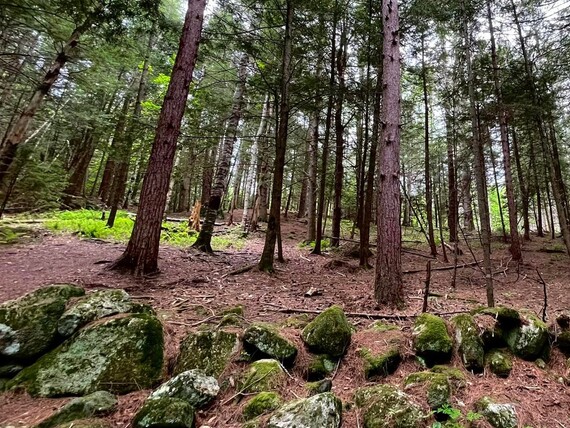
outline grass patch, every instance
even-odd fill
[[[134,220],[124,211],[118,211],[113,228],[107,228],[106,220],[102,220],[103,211],[89,210],[84,209],[75,211],[62,211],[50,213],[45,223],[48,229],[56,233],[71,233],[87,238],[100,239],[121,242],[127,242],[131,235],[134,224]],[[189,231],[186,222],[181,223],[175,222],[162,222],[161,242],[180,247],[189,247],[196,241],[198,234],[194,231]],[[241,231],[237,229],[232,229],[226,234],[212,236],[212,247],[217,250],[232,248],[239,250],[243,248],[246,241],[241,236]]]

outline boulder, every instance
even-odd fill
[[[487,353],[486,357],[486,361],[490,371],[499,377],[504,378],[509,376],[513,366],[512,359],[511,355],[507,352],[503,350],[497,349],[493,349]]]
[[[57,333],[57,324],[60,317],[64,313],[67,301],[72,297],[82,296],[85,290],[71,285],[53,285],[39,289],[16,300],[9,301],[0,305],[0,365],[31,362],[60,343]]]
[[[57,328],[59,334],[63,337],[69,337],[85,325],[95,320],[122,313],[152,311],[151,307],[132,302],[129,295],[123,290],[104,290],[91,293],[81,299],[69,309],[65,311],[59,320]]]
[[[439,317],[428,313],[424,313],[416,318],[412,334],[413,336],[413,345],[416,355],[424,362],[427,367],[431,367],[436,364],[440,364],[449,362],[451,358],[453,346],[453,342],[448,333],[445,321]]]
[[[106,391],[98,391],[86,396],[73,399],[52,415],[37,425],[36,428],[51,428],[69,422],[79,420],[84,420],[96,416],[100,416],[111,412],[117,404],[117,400],[114,395]]]
[[[366,379],[370,379],[379,377],[381,378],[386,377],[396,371],[402,359],[402,357],[398,348],[395,347],[390,349],[386,353],[376,354],[372,353],[369,349],[365,348],[360,350],[360,355],[364,361],[364,374]]]
[[[248,401],[243,408],[242,414],[243,418],[247,421],[275,410],[281,406],[282,402],[280,395],[274,392],[261,392]]]
[[[339,428],[341,424],[342,412],[342,403],[334,394],[327,392],[304,399],[296,400],[286,404],[277,410],[271,417],[266,428]]]
[[[503,335],[510,350],[517,356],[528,361],[532,361],[542,357],[547,357],[549,354],[549,334],[546,324],[532,314],[525,314],[522,318],[522,324],[517,327],[509,329],[504,331]]]
[[[276,389],[286,381],[286,376],[283,369],[278,361],[271,359],[265,359],[253,362],[248,370],[245,374],[242,381],[241,391],[247,393],[270,391]]]
[[[311,381],[315,381],[323,379],[327,377],[333,373],[337,365],[337,359],[331,357],[323,354],[324,355],[318,355],[313,357],[310,361],[307,368],[307,379]]]
[[[329,379],[325,379],[318,381],[314,382],[310,382],[305,385],[305,387],[309,392],[310,395],[314,395],[326,392],[330,392],[332,389],[332,381]]]
[[[478,328],[472,316],[468,314],[462,314],[452,318],[452,324],[455,330],[455,340],[458,352],[466,369],[475,373],[479,373],[483,371],[484,365],[484,344],[478,333]]]
[[[218,394],[220,389],[218,383],[215,378],[209,376],[201,370],[196,369],[183,372],[163,384],[150,394],[147,400],[154,400],[161,399],[166,397],[179,399],[185,401],[195,408],[199,408],[204,406],[213,400]]]
[[[152,387],[161,375],[164,343],[162,326],[156,317],[148,314],[134,314],[104,321],[83,330],[24,370],[8,383],[9,388],[25,388],[33,396],[53,397],[71,395],[85,395],[100,390],[105,390],[119,394]]]
[[[566,356],[570,356],[570,331],[564,331],[558,335],[556,339],[556,342],[559,348]]]
[[[518,423],[515,408],[513,404],[495,404],[490,397],[484,397],[476,403],[477,411],[481,413],[494,428],[518,428]]]
[[[180,399],[168,397],[164,397],[156,400],[147,400],[135,416],[132,423],[133,428],[192,428],[194,421],[194,408],[187,402]]]
[[[563,313],[559,314],[556,318],[556,322],[560,328],[564,331],[569,331],[570,329],[570,311],[564,311]]]
[[[339,357],[344,355],[350,343],[352,332],[351,325],[349,324],[341,307],[337,306],[332,306],[321,313],[303,329],[301,337],[311,352],[319,354],[327,354],[333,357]]]
[[[182,342],[180,348],[180,353],[177,359],[173,374],[178,374],[188,370],[197,369],[203,370],[206,374],[218,378],[224,371],[232,357],[238,354],[239,348],[239,339],[237,333],[221,330],[214,330],[189,334]]]
[[[266,324],[257,323],[252,325],[246,329],[243,339],[244,344],[247,351],[253,358],[272,358],[280,361],[284,364],[289,366],[293,364],[298,351],[295,345],[281,335],[274,326]]]
[[[414,403],[412,397],[393,386],[385,384],[371,387],[363,388],[358,389],[355,394],[355,404],[363,409],[363,428],[407,428],[424,426],[424,421],[429,417],[421,411],[421,407]]]
[[[405,389],[410,389],[416,386],[425,386],[427,402],[431,409],[435,411],[443,406],[450,404],[451,396],[456,390],[465,386],[465,376],[459,370],[442,366],[436,366],[430,371],[413,373],[407,376],[404,381]]]

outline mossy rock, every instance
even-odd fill
[[[275,390],[285,383],[286,379],[286,375],[281,365],[277,360],[269,359],[254,361],[245,374],[241,383],[241,391],[245,393],[255,393]]]
[[[513,359],[509,353],[500,349],[493,349],[487,353],[486,357],[487,365],[489,366],[489,370],[496,375],[503,378],[509,377],[513,368]]]
[[[31,362],[60,343],[57,331],[58,320],[64,312],[68,300],[72,297],[77,297],[84,294],[84,289],[71,285],[63,284],[49,286],[39,289],[16,300],[9,301],[0,305],[0,365],[16,363],[27,363]]]
[[[241,425],[241,428],[262,428],[263,422],[262,424],[262,419],[263,418],[259,417],[245,422]]]
[[[302,329],[306,327],[309,323],[311,321],[311,317],[307,314],[297,314],[299,315],[294,315],[285,319],[281,324],[284,328],[285,327],[296,329]]]
[[[241,316],[234,313],[228,313],[224,315],[223,315],[221,320],[220,321],[217,326],[218,328],[232,326],[241,327],[247,324],[244,318]]]
[[[504,332],[504,338],[510,350],[517,356],[528,361],[533,361],[539,358],[548,358],[550,350],[549,335],[546,324],[532,314],[525,314],[523,317],[523,323],[519,327],[513,328]]]
[[[327,377],[333,373],[336,367],[337,363],[337,359],[333,358],[328,355],[317,355],[312,358],[308,365],[307,370],[307,379],[311,381],[315,381],[323,379]]]
[[[364,361],[364,374],[366,379],[379,378],[377,377],[383,378],[388,376],[396,371],[402,359],[401,353],[398,348],[393,348],[382,354],[373,354],[369,349],[364,348],[360,350],[360,355]]]
[[[326,392],[330,392],[332,389],[332,381],[329,379],[323,379],[323,380],[312,382],[306,383],[305,387],[309,392],[310,395],[314,395]]]
[[[58,322],[58,333],[63,337],[68,338],[82,327],[92,321],[117,314],[135,312],[144,312],[153,313],[153,310],[148,306],[132,302],[130,296],[123,290],[105,290],[93,292],[82,298],[77,302],[62,315]]]
[[[135,428],[192,428],[194,421],[194,409],[190,404],[183,400],[169,397],[165,397],[155,400],[147,400],[135,416],[131,425]]]
[[[412,397],[393,386],[385,384],[371,387],[358,389],[355,394],[355,402],[357,406],[363,408],[363,416],[364,428],[414,428],[423,426],[428,415],[424,414],[419,406],[413,402]]]
[[[281,407],[272,415],[267,424],[267,428],[340,428],[342,416],[342,402],[333,393],[327,392],[307,398],[293,401],[286,404]]]
[[[244,317],[245,311],[243,305],[235,305],[237,306],[230,307],[223,310],[221,314],[223,315],[227,315],[231,314],[241,316],[239,317]]]
[[[242,411],[243,418],[247,421],[275,410],[283,403],[280,395],[274,392],[266,392],[260,392],[247,402]]]
[[[266,324],[258,323],[252,325],[246,329],[243,339],[244,346],[250,355],[254,358],[258,358],[262,359],[269,358],[275,359],[280,361],[284,364],[289,366],[293,364],[298,351],[295,345],[281,335],[274,326]]]
[[[341,307],[335,305],[327,309],[320,314],[304,328],[301,335],[302,339],[308,347],[310,351],[319,354],[327,354],[333,357],[339,357],[345,354],[351,339],[352,330]]]
[[[450,404],[452,393],[452,388],[448,377],[443,374],[428,372],[420,372],[416,373],[413,373],[407,376],[404,383],[406,389],[419,385],[426,385],[426,396],[428,404],[432,410],[436,410],[442,407]]]
[[[20,365],[12,364],[8,364],[10,365],[0,366],[0,378],[6,378],[8,379],[13,377],[19,373],[24,367]]]
[[[113,428],[113,426],[107,421],[103,419],[91,418],[85,419],[75,420],[71,422],[68,422],[57,425],[55,428]]]
[[[115,396],[106,391],[98,391],[86,396],[73,399],[52,415],[37,425],[36,428],[50,428],[68,422],[84,419],[88,419],[94,416],[100,416],[111,412],[117,404],[117,400]]]
[[[556,339],[556,343],[559,348],[566,356],[570,356],[570,331],[564,331],[558,335]]]
[[[158,400],[166,397],[179,399],[185,401],[195,408],[200,408],[211,402],[218,394],[220,389],[218,383],[215,378],[209,376],[201,370],[196,369],[183,372],[179,374],[160,386],[149,395],[148,400]]]
[[[382,321],[375,321],[366,329],[370,330],[381,333],[381,332],[392,331],[397,331],[402,329],[398,326],[394,324],[386,323]]]
[[[476,407],[477,411],[482,414],[491,425],[495,428],[518,428],[518,422],[514,405],[510,404],[496,404],[490,397],[484,397],[477,402]]]
[[[478,308],[471,313],[476,314],[480,314],[489,315],[495,318],[502,328],[512,328],[517,327],[521,325],[521,317],[518,311],[514,310],[516,309],[501,306],[490,308]]]
[[[448,333],[445,321],[440,317],[427,313],[423,313],[415,320],[413,331],[413,345],[417,356],[425,363],[427,367],[431,367],[436,364],[446,363],[450,361],[453,347],[453,342]]]
[[[467,314],[462,314],[452,318],[452,324],[455,330],[455,341],[459,354],[466,369],[475,373],[479,373],[483,371],[484,367],[484,344],[478,333],[478,328],[472,316]]]
[[[182,342],[180,348],[180,353],[177,359],[173,374],[178,374],[191,369],[198,369],[202,370],[207,374],[218,378],[223,372],[232,358],[237,355],[240,345],[239,338],[237,333],[221,330],[207,331],[189,334]]]
[[[164,345],[162,325],[155,316],[147,314],[133,314],[118,318],[110,319],[85,329],[19,373],[9,384],[10,388],[24,388],[33,396],[53,397],[71,395],[84,395],[100,390],[105,390],[120,394],[151,387],[157,382],[162,370]]]

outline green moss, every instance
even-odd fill
[[[237,306],[226,308],[228,309],[223,310],[221,314],[223,315],[227,315],[232,314],[237,315],[241,317],[244,317],[245,313],[243,305],[237,305]]]
[[[328,376],[333,373],[337,364],[337,360],[327,355],[317,355],[312,358],[308,365],[307,374],[307,380],[320,380]]]
[[[240,327],[246,324],[246,323],[245,319],[241,316],[234,313],[229,313],[224,315],[218,324],[217,327],[233,326],[237,326]]]
[[[151,400],[147,400],[143,406],[135,416],[132,425],[135,428],[158,428],[162,427],[175,428],[192,428],[194,420],[194,409],[190,404],[180,399],[166,397],[161,399]]]
[[[402,359],[400,352],[398,348],[393,348],[382,354],[373,354],[370,350],[363,348],[360,352],[361,357],[365,360],[364,369],[366,379],[369,379],[377,377],[386,377],[396,371]]]
[[[100,390],[107,390],[119,394],[150,387],[155,384],[161,373],[163,360],[163,333],[161,324],[155,317],[147,314],[136,314],[113,319],[84,330],[19,373],[9,384],[10,388],[26,388],[31,395],[51,397],[69,395],[83,395]]]
[[[372,330],[378,332],[394,331],[401,330],[399,326],[393,324],[385,323],[381,321],[375,321],[375,322],[371,324],[367,329]]]
[[[410,374],[404,379],[404,384],[407,389],[419,385],[426,385],[427,401],[432,410],[436,410],[442,407],[449,405],[452,393],[465,386],[466,380],[463,372],[457,369],[444,366],[436,366],[429,371],[418,372]]]
[[[341,423],[342,413],[342,402],[333,393],[327,392],[310,397],[293,401],[286,404],[281,407],[272,415],[267,424],[267,428],[301,427],[306,428],[339,428]]]
[[[264,358],[272,358],[280,361],[287,365],[291,365],[294,361],[298,352],[296,346],[281,335],[274,326],[268,324],[256,323],[247,328],[244,334],[243,340],[245,347],[249,354],[255,358],[259,357]]]
[[[355,403],[363,409],[364,428],[413,428],[423,426],[427,416],[422,411],[420,407],[414,403],[411,397],[391,385],[379,385],[371,387],[358,389],[355,394]]]
[[[106,414],[111,412],[117,404],[117,399],[111,394],[105,391],[98,391],[92,394],[74,399],[65,405],[55,413],[37,425],[36,428],[50,428],[64,423]]]
[[[548,358],[550,349],[549,336],[546,324],[544,323],[533,314],[528,313],[523,315],[523,323],[518,327],[510,329],[504,332],[504,337],[509,348],[516,356],[529,361],[533,361],[538,358]]]
[[[283,327],[287,327],[297,329],[301,329],[307,326],[311,320],[311,317],[307,314],[298,314],[300,315],[295,315],[287,318],[282,322]]]
[[[508,377],[512,369],[512,359],[510,354],[504,351],[497,349],[495,349],[488,352],[486,356],[486,361],[488,365],[491,372],[500,377],[504,378]]]
[[[244,407],[242,413],[244,420],[250,420],[255,418],[266,413],[268,413],[278,408],[282,403],[280,395],[274,392],[261,392],[249,400]]]
[[[185,371],[193,369],[201,369],[207,374],[218,378],[224,371],[232,357],[237,355],[239,348],[239,339],[236,333],[221,330],[213,331],[208,331],[189,334],[181,343],[180,352],[174,370],[174,374],[178,374]]]
[[[474,314],[481,314],[493,316],[502,327],[507,328],[518,327],[521,323],[521,318],[519,313],[514,309],[502,306],[499,306],[491,308],[478,308],[471,312]]]
[[[351,339],[352,330],[341,307],[337,306],[332,306],[321,313],[310,323],[304,328],[301,337],[311,351],[315,353],[326,354],[336,357],[342,356],[346,351]]]
[[[441,365],[436,365],[430,369],[431,372],[436,373],[442,374],[446,375],[446,376],[460,387],[464,386],[467,380],[464,372],[457,368],[449,366]]]
[[[413,332],[413,344],[417,356],[429,367],[439,363],[445,363],[450,360],[453,346],[453,342],[447,331],[446,322],[441,318],[428,313],[424,313],[415,320]]]
[[[286,376],[279,362],[271,359],[265,359],[253,362],[243,378],[241,389],[242,392],[246,393],[270,391],[276,389],[285,382]]]
[[[455,334],[456,344],[463,363],[466,369],[476,373],[482,372],[484,367],[484,347],[483,342],[479,336],[478,332],[478,328],[472,316],[467,314],[462,314],[452,318],[452,323],[455,329]]]
[[[309,391],[310,395],[314,395],[326,392],[330,392],[332,388],[332,381],[329,379],[323,379],[323,380],[312,382],[305,384],[305,388]]]

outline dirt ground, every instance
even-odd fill
[[[406,244],[411,251],[403,254],[405,289],[408,305],[402,312],[376,306],[372,289],[374,270],[359,270],[357,259],[346,258],[334,252],[321,256],[310,255],[308,249],[299,246],[305,235],[305,223],[291,218],[282,225],[286,263],[276,263],[277,272],[271,276],[254,270],[231,276],[232,271],[257,261],[263,246],[263,233],[251,234],[244,249],[219,252],[213,256],[186,249],[163,246],[160,253],[161,274],[150,278],[138,279],[105,270],[106,264],[119,256],[124,248],[123,244],[77,238],[69,235],[52,235],[43,231],[31,242],[0,247],[0,302],[13,299],[44,285],[56,283],[72,283],[90,289],[122,288],[141,301],[147,302],[157,309],[164,323],[167,341],[167,356],[171,360],[175,357],[179,343],[188,332],[211,320],[223,310],[239,304],[244,306],[246,320],[282,322],[297,311],[319,311],[333,304],[342,305],[357,328],[362,329],[371,323],[371,316],[381,314],[394,317],[391,321],[400,324],[409,334],[412,316],[421,312],[428,248],[421,244]],[[468,387],[457,393],[455,406],[467,409],[482,395],[491,394],[498,401],[515,403],[521,427],[546,428],[570,428],[570,388],[559,380],[568,375],[564,357],[556,351],[544,371],[534,364],[517,360],[510,378],[501,380],[486,372],[481,375],[468,374]],[[568,255],[555,252],[559,245],[546,238],[533,237],[524,247],[524,263],[519,265],[511,261],[506,245],[497,241],[492,244],[496,304],[528,309],[541,316],[544,303],[544,290],[538,271],[546,284],[548,321],[552,322],[559,312],[570,309],[570,273]],[[473,256],[463,243],[463,252],[458,261],[457,280],[456,289],[450,289],[452,270],[436,270],[451,266],[439,257],[432,261],[430,312],[446,314],[470,309],[486,303],[483,274],[473,262]],[[34,400],[23,394],[0,394],[0,427],[23,427],[35,424],[68,400]],[[366,384],[358,356],[358,343],[353,343],[337,369],[333,382],[333,390],[342,400],[351,401],[353,390]],[[225,403],[236,392],[230,388],[209,408],[198,413],[196,427],[239,427],[240,404]],[[118,410],[108,418],[115,426],[125,428],[149,391],[141,391],[120,397]],[[298,343],[301,350],[298,363],[283,394],[286,400],[305,395],[302,363],[304,356],[298,330],[288,329],[284,333]],[[385,382],[399,385],[407,374],[421,369],[412,357],[410,343],[409,358]],[[353,408],[344,413],[343,428],[360,427],[361,415]],[[311,298],[303,296],[311,286],[321,292]],[[235,365],[232,376],[237,377],[244,366]],[[480,253],[475,249],[475,257],[480,260]],[[477,421],[478,428],[488,426]]]

